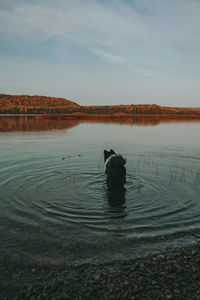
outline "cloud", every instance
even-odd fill
[[[74,74],[73,81],[77,78],[84,83],[85,89],[89,90],[91,80],[98,91],[99,77],[105,85],[108,76],[111,85],[120,84],[119,77],[124,90],[129,89],[131,94],[132,88],[132,82],[141,89],[140,94],[147,98],[149,94],[142,86],[148,80],[152,85],[151,91],[157,88],[158,82],[163,86],[169,82],[182,82],[194,80],[193,90],[197,82],[200,74],[200,41],[199,37],[200,19],[200,1],[194,0],[135,0],[131,1],[123,0],[34,0],[30,1],[24,0],[0,0],[0,42],[5,48],[4,54],[1,46],[0,55],[4,55],[5,69],[11,55],[13,60],[19,56],[27,59],[29,66],[33,66],[35,59],[44,62],[59,72],[69,81],[70,74]],[[44,65],[39,63],[38,69],[43,71]],[[99,71],[94,77],[94,69]],[[1,68],[0,73],[6,72]],[[75,94],[77,93],[77,82]],[[113,88],[113,95],[116,95]]]
[[[127,14],[123,13],[122,4],[120,7],[111,2],[113,4],[105,5],[97,1],[71,1],[69,0],[59,5],[60,1],[53,1],[46,1],[26,3],[22,2],[17,3],[13,2],[9,9],[4,9],[0,11],[0,17],[1,33],[8,34],[35,40],[52,36],[56,36],[64,38],[70,38],[80,42],[80,43],[89,42],[95,44],[108,45],[106,46],[120,44],[122,37],[128,36],[134,34],[138,35],[141,25],[137,26],[135,17],[134,23],[130,20],[127,19]]]
[[[8,1],[8,5],[0,10],[0,36],[11,41],[12,39],[27,43],[44,42],[52,38],[62,43],[78,45],[89,49],[98,49],[99,55],[104,56],[109,61],[120,62],[121,58],[128,57],[128,59],[138,56],[142,56],[144,64],[148,63],[149,58],[157,65],[160,59],[169,62],[175,58],[180,61],[181,57],[191,58],[191,55],[198,57],[200,49],[200,42],[198,38],[200,23],[199,15],[200,11],[200,2],[192,0],[171,0],[167,1],[161,0],[143,0],[130,2],[113,0],[109,1],[83,1],[78,0],[58,1],[38,1],[29,2],[25,1]]]
[[[89,50],[91,50],[91,51],[104,60],[108,63],[121,64],[125,64],[125,65],[127,64],[124,58],[110,53],[104,51],[99,49],[93,49],[95,48]]]

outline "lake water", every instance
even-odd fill
[[[39,120],[32,117],[18,117],[0,116],[0,202],[1,262],[3,269],[20,273],[27,264],[37,265],[105,261],[116,259],[126,259],[145,255],[169,247],[182,246],[196,241],[200,235],[200,121],[192,122],[144,120],[109,122],[81,122],[74,120]],[[108,193],[104,171],[103,150],[112,148],[126,158],[127,180],[124,193]]]

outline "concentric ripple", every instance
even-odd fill
[[[0,185],[1,199],[0,206],[2,218],[0,224],[2,228],[9,228],[11,236],[15,232],[16,239],[20,239],[19,234],[23,234],[20,228],[30,228],[37,228],[43,232],[36,236],[42,241],[47,239],[49,243],[58,244],[58,248],[66,246],[68,252],[71,245],[86,244],[85,249],[90,245],[98,251],[106,251],[112,255],[117,252],[131,254],[134,248],[139,252],[166,246],[184,244],[200,237],[200,158],[198,153],[181,147],[164,148],[160,145],[143,148],[137,145],[130,145],[122,147],[126,159],[127,179],[124,189],[108,191],[104,172],[103,157],[100,153],[98,143],[90,149],[82,146],[83,141],[77,142],[74,138],[75,147],[64,144],[67,148],[58,153],[58,148],[55,141],[50,142],[51,136],[47,136],[45,141],[36,135],[34,142],[37,151],[37,144],[43,147],[41,152],[30,150],[27,146],[27,136],[21,138],[24,143],[16,156],[9,154],[5,146],[5,159],[1,161],[0,178]],[[50,143],[47,147],[46,140]],[[73,257],[73,250],[70,255]],[[78,128],[75,137],[78,133]]]
[[[26,160],[22,163],[17,161],[13,161],[1,168],[1,193],[5,199],[4,205],[11,205],[14,209],[10,218],[28,224],[36,218],[47,219],[51,222],[64,225],[69,223],[80,224],[94,233],[100,232],[102,234],[118,230],[118,223],[111,221],[117,218],[123,218],[121,230],[121,234],[125,235],[130,238],[139,239],[146,238],[150,240],[156,237],[172,237],[197,234],[200,229],[199,223],[200,219],[199,206],[199,185],[195,184],[197,175],[193,168],[183,169],[182,165],[172,165],[170,158],[166,159],[159,158],[152,153],[148,162],[141,160],[141,156],[129,158],[127,169],[127,182],[123,191],[118,190],[109,192],[106,185],[106,180],[102,164],[99,168],[91,167],[88,157],[78,157],[64,161],[56,159],[47,159],[41,163],[41,159]]]

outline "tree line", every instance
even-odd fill
[[[154,104],[144,104],[136,105],[138,104],[124,105],[88,106],[81,106],[73,101],[62,98],[49,97],[43,96],[14,95],[0,94],[0,114],[68,114],[76,112],[86,113],[93,114],[117,114],[121,113],[136,114],[173,114],[177,115],[192,114],[200,114],[200,109],[185,108],[177,107],[162,107],[158,105]]]

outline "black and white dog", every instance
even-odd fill
[[[125,166],[126,160],[121,156],[123,155],[116,154],[112,149],[109,151],[104,150],[105,174],[106,172],[107,177],[107,181],[108,189],[118,188],[122,188],[124,185],[126,181],[126,170]]]

